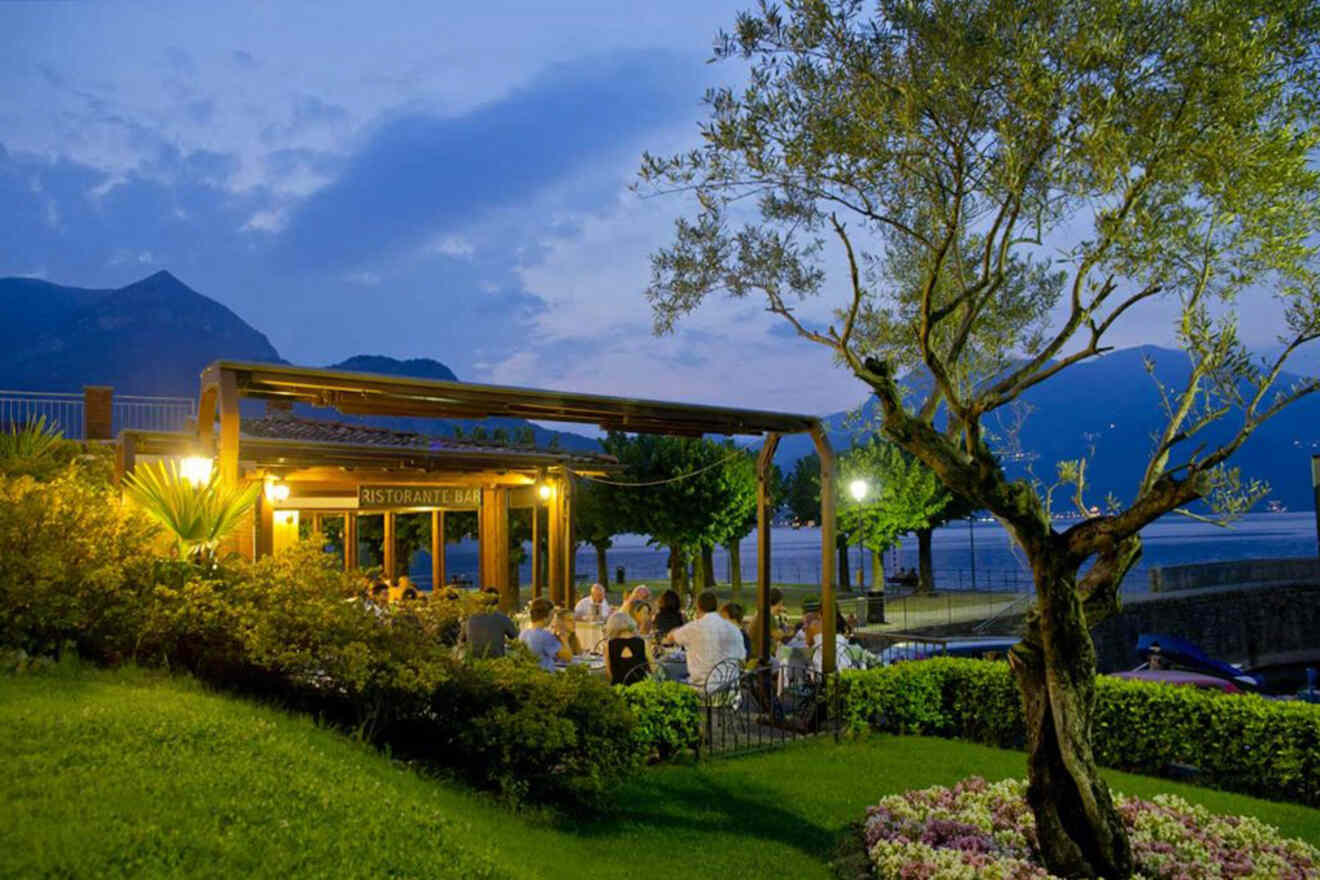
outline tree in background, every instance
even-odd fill
[[[649,535],[653,543],[670,549],[670,586],[681,593],[693,593],[687,575],[689,559],[706,547],[713,547],[730,538],[755,505],[755,479],[753,475],[749,486],[742,469],[728,467],[729,462],[746,455],[729,442],[722,444],[703,438],[676,437],[644,434],[633,435],[611,432],[603,444],[605,451],[615,456],[626,467],[619,481],[642,485],[627,486],[618,496],[628,531]]]
[[[613,537],[628,530],[630,511],[625,493],[626,489],[593,479],[579,479],[575,482],[572,506],[575,539],[580,543],[592,546],[596,552],[597,581],[606,587],[610,584],[607,551],[612,545]]]
[[[742,587],[741,554],[741,542],[757,527],[756,492],[756,453],[749,450],[744,457],[731,459],[726,466],[741,472],[737,478],[740,483],[749,483],[752,496],[752,504],[746,517],[732,529],[729,535],[722,541],[729,558],[730,573],[729,577],[731,591],[734,596],[740,595]],[[785,479],[779,465],[772,465],[769,476],[769,505],[772,516],[783,503],[785,492]]]
[[[798,459],[789,475],[784,482],[782,503],[787,507],[797,525],[818,524],[820,520],[820,460],[817,453],[813,452]]]
[[[932,529],[954,518],[967,515],[966,508],[921,461],[894,444],[877,436],[872,436],[865,444],[855,446],[840,458],[840,480],[839,519],[872,553],[874,576],[877,585],[883,582],[882,553],[898,543],[899,535],[910,532],[918,537],[919,575],[918,592],[932,592],[934,580],[931,546]],[[869,491],[860,502],[853,498],[849,488],[852,480],[865,480]]]
[[[660,333],[716,291],[739,297],[755,294],[804,338],[818,343],[877,395],[885,436],[927,464],[946,486],[997,517],[1032,567],[1037,601],[1010,659],[1023,696],[1028,736],[1029,796],[1045,865],[1061,876],[1125,878],[1133,873],[1129,841],[1094,759],[1095,650],[1088,630],[1117,611],[1119,583],[1141,554],[1140,529],[1163,515],[1202,502],[1199,514],[1222,521],[1244,512],[1263,492],[1229,465],[1232,456],[1263,422],[1320,386],[1313,378],[1285,388],[1277,380],[1296,349],[1320,337],[1320,298],[1315,235],[1320,226],[1320,173],[1312,162],[1320,137],[1320,7],[1311,0],[1093,0],[881,0],[874,6],[843,0],[789,0],[742,15],[717,44],[717,57],[747,59],[753,68],[746,88],[712,90],[703,147],[671,158],[644,157],[642,187],[695,193],[697,216],[678,220],[674,245],[655,254],[649,296]],[[987,443],[982,419],[1076,364],[1103,354],[1116,322],[1162,300],[1191,367],[1186,382],[1160,385],[1165,425],[1154,434],[1144,473],[1126,499],[1109,498],[1103,513],[1056,531],[1041,493],[1028,479],[1009,479]],[[1252,355],[1237,332],[1238,302],[1243,296],[1278,313],[1279,344],[1267,358]],[[819,321],[799,302],[828,290],[845,292]],[[897,377],[918,370],[929,392],[909,402]],[[1084,511],[1084,468],[1063,472]],[[1206,427],[1231,416],[1226,439],[1206,440]],[[826,288],[827,262],[841,269]]]

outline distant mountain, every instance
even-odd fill
[[[22,390],[79,391],[85,383],[111,385],[127,394],[196,396],[201,369],[216,358],[279,362],[280,357],[267,338],[221,304],[194,291],[165,270],[115,291],[64,287],[34,279],[0,278],[0,387]]]
[[[113,386],[119,394],[196,397],[202,368],[218,359],[287,364],[265,336],[221,304],[197,292],[164,270],[124,288],[106,290],[66,287],[31,278],[0,278],[0,389],[77,392],[88,384]],[[489,432],[502,427],[511,434],[532,423],[514,419],[452,420],[345,416],[332,411],[298,407],[304,414],[431,434],[451,434],[456,425],[468,434],[479,425]],[[430,359],[402,360],[364,353],[332,365],[330,369],[457,382],[457,375],[443,363]],[[554,437],[565,450],[598,451],[598,441],[573,433],[551,431],[532,424],[538,445],[548,445]],[[244,415],[260,414],[260,402],[246,402]]]
[[[1145,346],[1118,350],[1071,368],[1028,391],[1022,398],[1026,415],[1015,444],[1010,440],[1012,421],[1008,413],[989,418],[986,428],[997,435],[991,446],[1002,450],[1019,449],[1024,454],[1005,464],[1011,476],[1025,475],[1028,466],[1041,479],[1053,480],[1057,461],[1087,456],[1088,503],[1101,504],[1108,492],[1125,501],[1131,498],[1163,421],[1159,392],[1144,363],[1150,357],[1157,378],[1167,386],[1180,387],[1191,373],[1187,356],[1181,351]],[[1271,485],[1271,497],[1294,510],[1312,510],[1314,505],[1310,479],[1310,455],[1320,453],[1320,394],[1294,404],[1260,427],[1231,460],[1246,478],[1262,479]],[[775,460],[787,469],[799,458],[814,450],[806,435],[784,436]],[[1180,444],[1184,457],[1202,442],[1211,447],[1225,440],[1241,421],[1231,416],[1204,431],[1196,442]],[[840,411],[825,418],[833,446],[841,453],[852,445],[852,432],[845,423],[848,414]],[[1285,388],[1299,377],[1284,375],[1278,385]],[[875,410],[873,398],[862,409],[867,416]]]

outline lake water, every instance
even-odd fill
[[[1176,516],[1162,519],[1144,529],[1144,555],[1124,583],[1124,593],[1147,591],[1151,567],[1258,558],[1315,556],[1317,552],[1316,516],[1310,512],[1250,514],[1226,529]],[[1029,573],[1023,556],[996,522],[979,522],[971,526],[965,521],[935,530],[932,545],[937,587],[970,589],[973,585],[981,589],[1029,589]],[[818,583],[821,561],[819,529],[781,527],[772,532],[772,570],[775,583]],[[622,565],[629,580],[667,581],[667,550],[648,546],[643,536],[619,535],[608,555],[611,578]],[[477,577],[477,542],[467,541],[448,546],[447,571]],[[916,537],[906,537],[900,548],[885,555],[886,571],[917,566]],[[755,531],[740,546],[744,583],[755,582]],[[578,580],[591,581],[596,577],[596,553],[589,547],[577,551]],[[423,551],[413,559],[413,574],[420,584],[429,584],[429,555]],[[728,555],[722,548],[715,552],[716,575],[721,582],[728,580]],[[854,582],[859,555],[856,547],[848,554]],[[520,583],[530,582],[530,561],[522,566]],[[866,577],[870,580],[870,553],[865,552]]]

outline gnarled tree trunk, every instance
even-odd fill
[[[1015,647],[1010,658],[1022,693],[1027,733],[1029,783],[1027,797],[1035,817],[1040,849],[1048,870],[1063,877],[1129,878],[1134,867],[1129,842],[1105,781],[1100,778],[1091,746],[1095,698],[1096,655],[1077,588],[1076,566],[1048,556],[1032,559],[1038,602],[1029,616],[1023,641]]]

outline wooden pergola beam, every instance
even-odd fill
[[[827,434],[820,423],[816,423],[811,430],[811,435],[820,460],[821,541],[822,545],[821,587],[822,643],[822,672],[828,675],[836,670],[836,606],[834,592],[835,588],[836,530],[836,507],[835,498],[837,478],[837,462]]]
[[[771,529],[773,512],[771,508],[771,480],[774,456],[780,439],[778,434],[772,432],[767,435],[757,459],[757,598],[758,613],[756,617],[757,635],[756,643],[759,647],[758,663],[763,666],[769,666],[771,655],[771,623],[769,614],[771,581]]]

